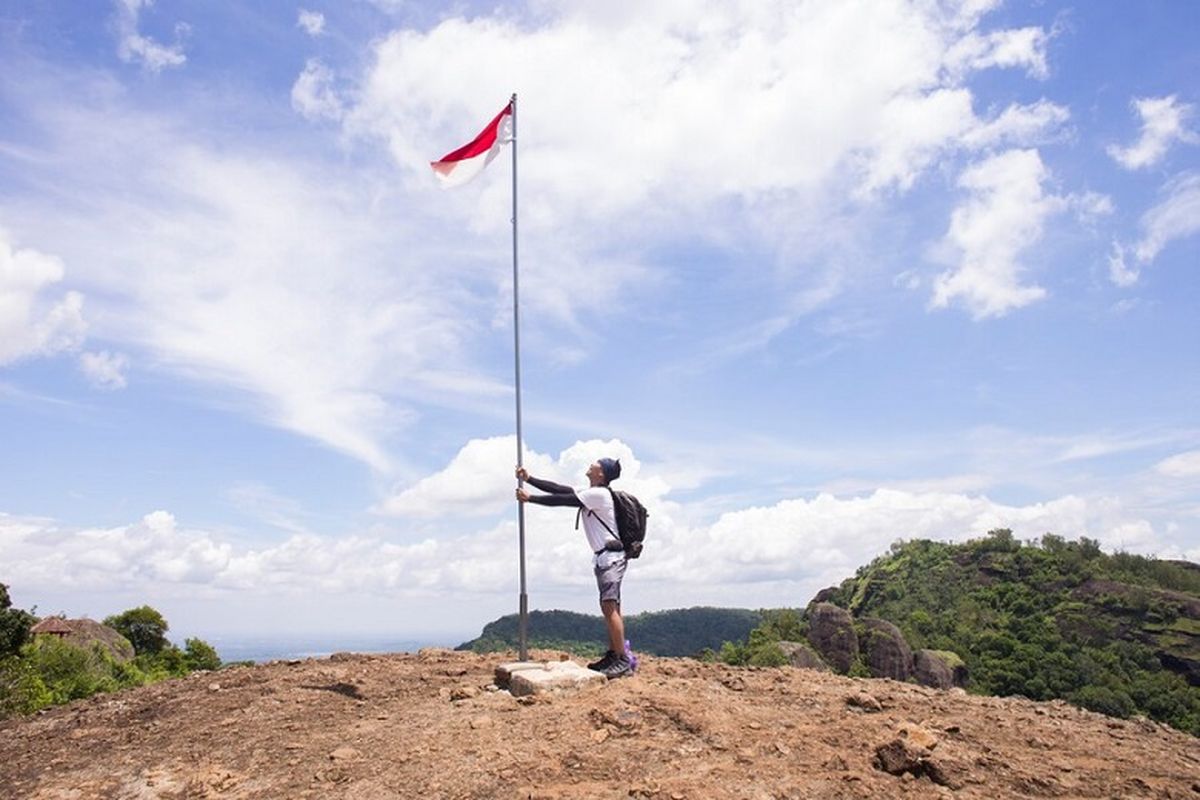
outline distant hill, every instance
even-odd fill
[[[755,610],[731,608],[693,607],[693,608],[651,612],[625,617],[626,636],[636,651],[663,656],[694,656],[706,649],[718,649],[726,641],[745,638],[762,620],[762,614]],[[564,650],[585,655],[598,654],[604,650],[607,636],[603,619],[599,616],[559,610],[529,612],[529,647]],[[479,653],[515,649],[518,644],[518,614],[507,615],[485,625],[479,637],[460,645],[457,650],[469,650]]]
[[[1063,698],[1087,708],[1123,718],[1139,713],[1200,736],[1200,565],[1120,553],[1108,555],[1086,537],[1074,543],[1049,534],[1033,544],[1016,541],[1009,530],[996,530],[985,538],[956,545],[922,540],[894,544],[892,551],[858,570],[855,576],[818,594],[814,601],[829,602],[850,612],[856,620],[879,618],[896,624],[912,647],[955,652],[966,662],[972,692],[1000,695],[1020,695],[1037,700]]]

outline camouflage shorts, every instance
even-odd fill
[[[620,603],[620,596],[621,584],[626,570],[627,560],[622,556],[611,559],[613,560],[602,568],[598,563],[594,568],[601,601],[611,600]]]

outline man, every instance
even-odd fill
[[[518,479],[547,494],[534,496],[521,487],[515,491],[518,501],[550,506],[567,506],[579,509],[587,541],[594,554],[593,565],[600,596],[600,607],[608,630],[609,646],[605,656],[587,666],[611,679],[631,674],[632,666],[624,647],[624,628],[620,610],[620,588],[628,564],[618,533],[612,494],[607,486],[621,475],[620,461],[602,457],[587,469],[588,488],[576,489],[530,476],[524,468],[518,466],[516,473]]]

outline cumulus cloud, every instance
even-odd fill
[[[462,448],[445,468],[397,491],[379,506],[382,512],[401,516],[496,515],[513,506],[512,492],[515,486],[516,441],[514,435],[485,439],[473,439]],[[660,497],[665,491],[665,485],[659,480],[647,480],[641,477],[642,466],[629,446],[617,440],[591,440],[578,442],[560,453],[556,458],[534,452],[526,452],[524,465],[531,475],[571,486],[587,485],[585,474],[589,465],[601,457],[617,458],[622,464],[621,488]]]
[[[523,305],[570,362],[586,359],[589,308],[603,307],[633,282],[644,292],[663,284],[643,254],[699,231],[733,250],[745,244],[784,263],[781,297],[830,301],[844,285],[839,276],[799,269],[800,263],[845,245],[850,218],[889,191],[904,192],[945,154],[1050,136],[1065,114],[1046,102],[977,117],[966,81],[975,69],[1012,66],[1029,70],[1037,59],[1003,55],[1002,36],[970,48],[970,58],[951,51],[964,37],[993,35],[981,22],[993,3],[935,4],[910,0],[797,4],[781,2],[713,5],[699,15],[690,4],[545,3],[527,20],[504,13],[446,17],[430,28],[395,30],[375,41],[362,76],[336,75],[319,60],[310,61],[292,87],[291,103],[305,117],[341,120],[346,133],[386,142],[400,174],[354,173],[355,160],[333,160],[328,168],[283,155],[277,146],[211,142],[184,110],[176,119],[136,112],[117,94],[57,83],[37,99],[76,92],[42,113],[53,119],[36,178],[87,197],[120,198],[122,202],[28,213],[27,228],[41,230],[39,241],[69,241],[92,278],[121,299],[121,314],[105,314],[105,341],[152,355],[155,366],[246,395],[255,414],[388,471],[396,466],[389,446],[415,417],[415,404],[485,403],[509,391],[477,347],[493,320],[507,318],[506,282],[489,261],[509,219],[506,181],[484,181],[461,193],[431,196],[428,160],[472,135],[520,87],[522,198]],[[125,0],[123,19],[135,24],[146,3]],[[775,307],[769,317],[794,321],[801,312]],[[571,288],[586,280],[594,288],[585,299]],[[455,75],[479,76],[464,86]]]
[[[327,118],[338,119],[344,114],[343,104],[334,87],[334,77],[332,71],[317,59],[310,59],[292,87],[291,98],[293,108],[309,119]]]
[[[175,27],[176,42],[169,46],[163,45],[139,33],[139,17],[142,11],[151,7],[155,0],[115,0],[117,9],[116,26],[118,37],[118,56],[127,63],[139,63],[146,69],[152,72],[157,72],[167,67],[178,67],[183,65],[186,61],[181,40],[189,31],[189,27],[183,23],[178,23]]]
[[[1162,475],[1173,478],[1191,478],[1200,477],[1200,450],[1193,450],[1174,455],[1161,461],[1155,466],[1155,470]]]
[[[98,352],[85,352],[80,355],[80,367],[91,383],[98,388],[112,390],[126,388],[127,382],[124,373],[128,366],[128,357],[120,353],[115,354],[106,350]]]
[[[1137,283],[1142,268],[1153,262],[1164,248],[1173,241],[1195,235],[1200,229],[1200,174],[1186,173],[1170,181],[1163,189],[1164,199],[1144,214],[1140,220],[1141,238],[1132,248],[1114,241],[1109,260],[1111,281],[1118,286],[1127,287]]]
[[[1185,552],[1164,545],[1148,522],[1131,515],[1116,499],[1069,496],[1022,506],[1000,504],[980,495],[883,489],[861,496],[820,495],[725,513],[709,525],[691,526],[681,521],[680,509],[657,493],[649,476],[635,489],[651,510],[646,555],[634,571],[643,597],[658,597],[652,607],[681,606],[713,601],[715,592],[725,597],[754,597],[773,605],[804,603],[822,585],[847,576],[899,538],[965,539],[998,527],[1012,528],[1021,539],[1052,532],[1069,537],[1091,535],[1109,547],[1164,554]],[[211,590],[250,591],[264,595],[301,592],[366,592],[397,596],[507,593],[513,585],[516,568],[516,522],[506,520],[464,534],[399,543],[373,533],[327,536],[298,532],[281,541],[254,545],[216,532],[182,527],[169,512],[157,511],[132,524],[108,528],[67,528],[52,521],[0,515],[0,540],[8,564],[27,588],[119,591],[134,587],[151,594]],[[530,581],[541,593],[571,591],[591,603],[590,553],[565,509],[527,507],[527,567]]]
[[[727,215],[730,200],[770,195],[775,204],[791,196],[851,198],[893,187],[903,190],[944,149],[958,147],[961,137],[990,122],[976,118],[963,77],[981,68],[1021,66],[1038,71],[1044,40],[1034,30],[977,32],[986,4],[959,6],[893,0],[886,2],[709,4],[701,14],[687,4],[656,3],[653,12],[619,5],[598,10],[582,3],[550,3],[532,27],[504,15],[448,19],[427,31],[400,30],[381,41],[346,124],[351,131],[385,138],[397,162],[418,175],[426,172],[431,142],[457,143],[469,126],[487,118],[513,85],[522,87],[520,111],[526,192],[525,223],[541,231],[584,220],[578,229],[604,231],[597,218],[621,218],[634,230],[658,227],[662,216],[685,210],[699,214],[719,203]],[[478,202],[500,205],[504,196],[484,193]],[[453,77],[463,73],[480,77],[465,88]],[[1016,135],[1014,124],[1003,120],[1004,135]],[[1030,114],[1059,118],[1046,107]],[[615,120],[623,134],[612,135]]]
[[[959,178],[958,184],[972,195],[952,213],[950,227],[943,242],[945,248],[956,255],[956,266],[940,275],[935,282],[931,305],[939,309],[960,300],[977,319],[1000,316],[1043,298],[1046,293],[1042,287],[1023,282],[1024,267],[1019,260],[1020,254],[1040,238],[1046,218],[1068,206],[1065,198],[1044,192],[1043,186],[1049,174],[1036,150],[1010,150],[987,159],[967,169]]]
[[[300,9],[298,13],[297,25],[303,29],[309,35],[315,37],[324,34],[325,18],[322,13],[304,9]]]
[[[1188,129],[1186,123],[1192,117],[1194,109],[1191,105],[1179,102],[1175,95],[1157,98],[1138,98],[1132,101],[1131,105],[1141,119],[1142,127],[1138,140],[1128,146],[1110,145],[1107,149],[1108,154],[1125,169],[1134,170],[1152,166],[1162,160],[1173,142],[1200,143],[1200,136]]]
[[[65,269],[60,258],[27,248],[18,249],[13,246],[4,232],[0,230],[0,367],[27,357],[43,356],[77,348],[83,341],[87,326],[82,315],[83,295],[74,290],[53,297],[49,288],[63,280]]]

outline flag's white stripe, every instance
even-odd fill
[[[472,157],[452,162],[438,162],[438,166],[434,169],[434,173],[443,189],[462,185],[475,178],[499,153],[504,146],[512,141],[512,130],[511,115],[507,115],[502,119],[495,142],[489,150]]]

